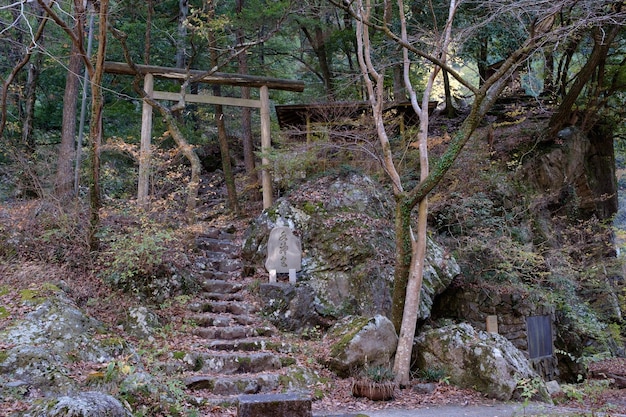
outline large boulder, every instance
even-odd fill
[[[298,286],[309,286],[313,291],[317,311],[330,317],[340,318],[346,315],[373,316],[379,314],[389,316],[391,308],[391,290],[393,283],[395,258],[394,201],[390,193],[379,184],[362,175],[353,174],[343,177],[325,177],[304,185],[265,210],[248,228],[242,252],[246,274],[260,273],[267,276],[264,265],[267,254],[267,244],[270,232],[275,226],[288,226],[302,242],[302,269],[298,275]],[[455,260],[433,241],[429,239],[420,312],[420,319],[429,318],[434,297],[445,289],[460,270]],[[296,306],[290,300],[282,305]]]
[[[34,295],[23,301],[32,311],[21,320],[17,320],[10,326],[0,331],[0,399],[13,396],[21,393],[31,399],[41,398],[56,399],[81,391],[81,383],[72,370],[75,363],[79,362],[92,364],[93,368],[104,367],[121,356],[128,358],[134,358],[133,354],[124,341],[116,337],[102,338],[104,326],[96,320],[86,315],[59,289],[49,285],[47,291]]]
[[[466,323],[425,330],[416,337],[413,352],[413,363],[422,371],[443,371],[451,383],[461,387],[476,389],[491,398],[505,401],[517,398],[533,389],[537,391],[536,399],[549,399],[544,382],[531,367],[529,362],[521,351],[501,335],[477,330]]]
[[[370,319],[358,316],[348,316],[333,326],[325,337],[325,343],[330,349],[330,356],[322,359],[330,369],[338,375],[344,377],[360,373],[364,370],[382,367],[391,367],[392,359],[396,349],[398,339],[393,325],[390,320],[383,316],[378,315]]]

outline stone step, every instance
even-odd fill
[[[183,361],[191,366],[191,370],[205,374],[218,374],[229,375],[249,373],[258,373],[277,370],[282,367],[282,363],[281,358],[274,353],[268,352],[246,353],[219,353],[197,352],[192,352],[185,355]]]
[[[279,394],[261,394],[241,395],[238,402],[237,413],[237,417],[261,417],[270,416],[293,417],[312,417],[312,400],[310,395],[306,395],[302,393],[281,393]]]
[[[246,315],[218,314],[209,313],[196,314],[189,319],[197,325],[203,327],[225,327],[239,325],[247,326],[259,323],[260,319],[254,316]]]
[[[260,336],[271,336],[275,334],[275,330],[270,327],[233,326],[227,327],[211,327],[197,328],[193,330],[193,334],[199,337],[206,339],[234,340]]]
[[[211,293],[215,293],[230,294],[239,292],[243,290],[244,286],[238,282],[228,281],[217,279],[204,279],[201,284],[201,288],[205,291]]]
[[[230,258],[227,254],[219,253],[206,253],[205,256],[196,261],[196,266],[200,269],[210,273],[212,271],[231,274],[238,272],[240,276],[243,268],[243,262],[239,259]]]
[[[235,239],[235,235],[233,235],[233,234],[218,228],[210,228],[199,235],[199,237],[204,238],[220,239],[227,240],[233,240]]]
[[[209,269],[211,270],[206,270],[201,272],[202,276],[207,279],[219,280],[226,281],[230,281],[234,279],[234,278],[233,274],[225,272],[217,271],[213,269]]]
[[[224,254],[231,258],[237,258],[240,252],[240,245],[231,239],[213,238],[204,235],[196,237],[196,246],[200,249],[208,252],[219,253]]]
[[[209,349],[216,351],[229,351],[234,352],[241,351],[245,352],[262,351],[272,351],[282,353],[292,353],[292,347],[288,344],[280,342],[276,342],[263,337],[249,337],[251,338],[232,340],[212,340],[203,346]]]
[[[262,392],[267,392],[275,390],[280,387],[280,375],[277,373],[258,373],[253,375],[220,376],[206,375],[199,375],[187,377],[183,380],[183,384],[190,390],[205,390],[218,395],[256,394]]]
[[[205,302],[196,302],[189,304],[188,309],[194,312],[211,313],[227,313],[235,315],[249,315],[258,312],[258,307],[252,304],[248,303],[233,301],[221,301],[209,300]]]
[[[245,298],[243,294],[230,294],[218,293],[204,292],[202,295],[205,299],[217,301],[243,301]]]

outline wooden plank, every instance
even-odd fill
[[[185,99],[186,102],[208,104],[235,106],[255,108],[261,108],[261,101],[259,100],[234,98],[228,97],[208,95],[186,94]],[[154,91],[152,95],[154,99],[163,100],[179,101],[181,97],[180,93],[176,92],[172,92]]]
[[[196,81],[211,84],[254,87],[258,88],[265,86],[271,89],[298,92],[302,92],[305,86],[304,82],[300,81],[257,76],[204,71],[196,70],[188,70],[175,68],[146,65],[136,65],[137,69],[142,76],[149,73],[156,77],[180,80],[184,80],[190,77],[194,78],[199,77]],[[125,63],[108,61],[104,65],[104,71],[108,73],[126,75],[135,75],[133,69]]]

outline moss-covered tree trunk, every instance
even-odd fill
[[[407,280],[411,263],[412,253],[411,218],[412,207],[408,203],[406,195],[403,193],[396,196],[395,227],[395,240],[396,252],[394,276],[394,286],[393,286],[391,319],[397,332],[399,334],[402,321],[407,284]]]

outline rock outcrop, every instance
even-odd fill
[[[95,391],[90,391],[74,395],[61,397],[46,406],[37,406],[34,411],[28,413],[26,417],[132,417],[131,412],[118,400],[110,395]]]
[[[560,131],[554,145],[528,162],[522,171],[523,175],[545,195],[553,209],[564,209],[580,218],[587,218],[594,215],[600,219],[608,218],[617,212],[617,183],[615,175],[615,160],[613,148],[613,134],[596,135],[592,140],[575,127],[571,126]]]
[[[520,397],[525,389],[537,389],[537,399],[548,399],[545,383],[531,367],[525,356],[510,342],[501,335],[476,330],[468,324],[463,323],[424,331],[416,337],[413,353],[413,360],[418,368],[425,371],[436,369],[444,373],[451,383],[461,387],[476,389],[491,398],[506,401]]]
[[[103,364],[112,360],[120,353],[112,344],[108,346],[104,340],[99,341],[94,338],[101,327],[98,322],[83,313],[59,289],[54,295],[41,300],[33,299],[33,303],[41,303],[23,319],[0,333],[0,339],[9,348],[0,352],[0,378],[7,378],[9,382],[22,381],[29,390],[35,390],[44,395],[63,395],[76,390],[75,384],[64,364],[68,362],[82,361]]]
[[[267,275],[263,267],[267,253],[267,243],[270,232],[277,225],[290,227],[302,242],[302,269],[298,275],[298,286],[305,286],[312,289],[316,315],[308,322],[302,322],[300,327],[309,327],[325,320],[340,318],[346,315],[374,316],[378,314],[390,315],[395,256],[394,211],[394,200],[381,186],[365,176],[353,174],[346,177],[324,178],[298,189],[296,193],[279,200],[270,208],[265,210],[249,227],[242,251],[246,274],[260,273]],[[425,319],[429,317],[434,297],[445,289],[460,270],[454,259],[448,256],[440,246],[430,239],[427,252],[420,318]],[[279,306],[266,314],[280,328],[292,331],[297,323],[285,319],[296,315],[295,311],[303,311],[302,307],[294,303],[297,297],[311,303],[310,291],[306,290],[278,304],[275,299],[276,291],[271,291],[275,306]],[[265,305],[269,305],[270,299],[266,299]]]

